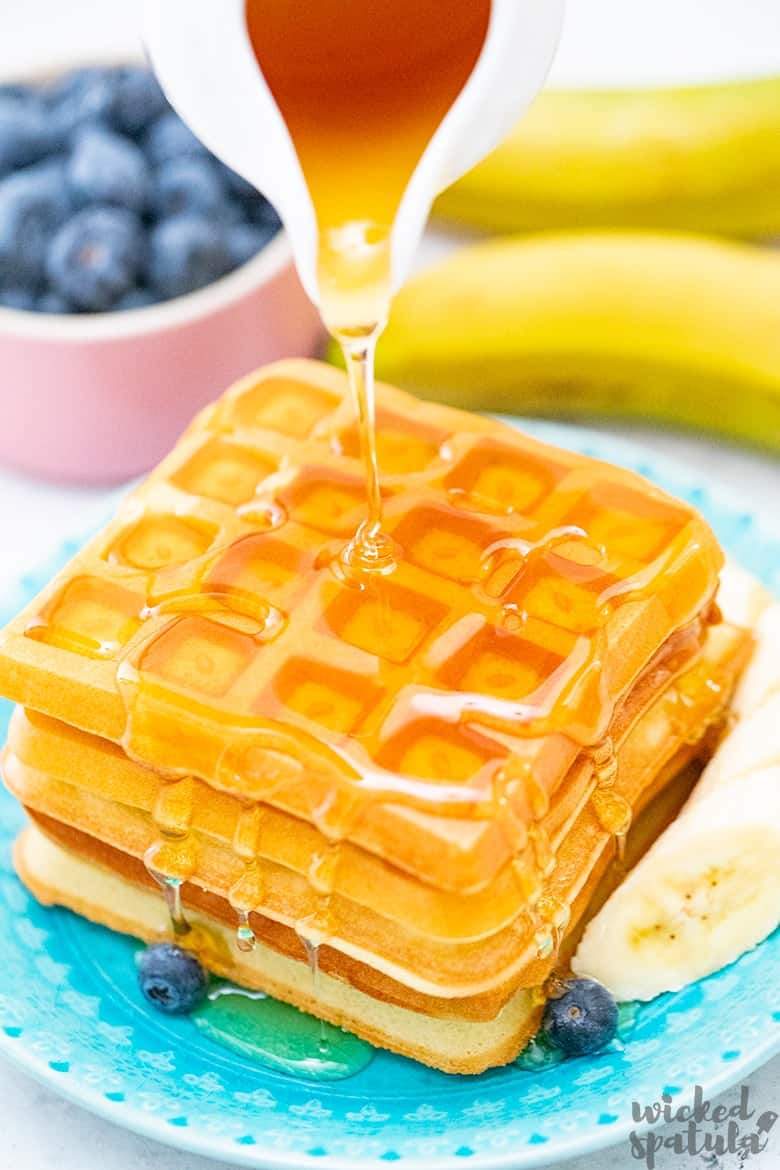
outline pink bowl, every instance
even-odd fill
[[[154,307],[88,316],[57,316],[0,308],[0,461],[48,477],[81,482],[118,482],[150,468],[167,452],[194,414],[236,379],[264,363],[283,357],[311,355],[321,336],[320,318],[298,282],[286,238],[280,233],[255,259],[201,291]]]

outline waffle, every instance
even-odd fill
[[[393,573],[354,575],[339,556],[364,514],[364,490],[357,435],[342,375],[313,362],[273,365],[235,387],[198,418],[167,460],[122,504],[116,517],[0,636],[0,691],[29,710],[15,717],[5,763],[6,781],[38,820],[37,835],[85,864],[116,868],[131,885],[156,879],[199,911],[239,923],[239,939],[300,959],[301,939],[336,957],[335,977],[374,999],[435,1018],[492,1021],[550,969],[557,946],[634,811],[680,768],[721,710],[749,641],[729,625],[711,625],[722,553],[699,514],[628,472],[538,443],[495,422],[418,401],[384,386],[378,390],[378,438],[386,528],[399,553]],[[385,1043],[407,1052],[410,1044],[389,1031]],[[717,692],[705,670],[724,673]]]
[[[537,1030],[543,1006],[538,988],[518,988],[498,1012],[479,1016],[458,1001],[436,1001],[393,994],[392,986],[386,979],[378,987],[375,972],[345,963],[330,947],[322,947],[315,995],[310,972],[295,932],[283,933],[269,921],[258,933],[258,947],[249,955],[239,949],[228,908],[193,885],[185,890],[185,903],[193,932],[202,942],[200,953],[214,972],[248,988],[261,990],[358,1034],[372,1043],[452,1073],[475,1074],[513,1059]],[[15,849],[15,866],[27,886],[44,905],[64,905],[83,916],[121,932],[152,943],[171,935],[167,913],[143,868],[82,834],[69,832],[56,823],[39,819],[20,836]],[[697,772],[689,770],[674,776],[657,799],[642,811],[627,840],[627,865],[637,860],[686,800]],[[614,879],[605,858],[601,859],[579,901],[588,912],[565,940],[566,951],[572,953],[584,918],[606,898]]]
[[[476,805],[493,803],[495,777],[507,760],[539,786],[514,781],[505,794],[521,827],[567,772],[580,742],[596,743],[606,732],[615,707],[672,634],[701,617],[715,593],[722,556],[712,534],[695,512],[665,496],[635,475],[526,439],[498,423],[414,400],[388,388],[379,389],[379,440],[387,529],[405,553],[393,575],[351,586],[328,567],[363,515],[363,484],[351,411],[342,376],[326,367],[299,362],[279,364],[240,384],[198,419],[168,459],[121,507],[116,518],[0,637],[0,691],[16,701],[125,746],[130,754],[162,770],[200,776],[212,784],[272,804],[285,797],[334,836],[369,810],[381,854],[402,835],[411,849],[425,849],[427,873],[478,882],[495,862],[495,819],[489,816],[468,847],[441,848],[421,812],[463,810],[471,821]]]
[[[420,1061],[454,1073],[473,1073],[510,1061],[537,1029],[540,1011],[530,992],[520,990],[499,1018],[485,1022],[443,1020],[405,1009],[357,990],[348,983],[325,972],[318,974],[316,995],[307,965],[260,942],[253,954],[244,954],[236,947],[235,932],[216,916],[191,908],[190,917],[194,930],[211,940],[210,966],[213,971],[243,986],[260,989],[364,1037],[378,1046],[390,1047]],[[15,844],[15,863],[22,880],[44,905],[66,905],[81,915],[138,938],[154,942],[165,936],[168,925],[164,907],[156,893],[117,877],[111,868],[93,862],[77,850],[63,848],[35,829],[27,829]]]
[[[386,953],[358,956],[336,936],[319,948],[316,996],[309,973],[306,950],[293,925],[298,906],[287,920],[270,906],[250,916],[258,944],[249,956],[237,947],[233,912],[218,873],[196,873],[181,889],[188,920],[201,939],[199,953],[212,970],[249,987],[261,989],[353,1031],[372,1042],[452,1072],[475,1073],[512,1059],[537,1028],[543,1004],[537,990],[553,969],[554,955],[542,961],[515,936],[514,950],[525,959],[523,966],[503,983],[465,995],[463,985],[421,991],[415,987],[423,938],[418,938],[411,953],[412,973],[399,969],[398,923],[385,921]],[[142,800],[140,788],[161,783],[152,771],[128,759],[110,745],[51,721],[16,712],[3,765],[8,785],[25,805],[34,825],[19,841],[15,860],[23,880],[44,903],[64,905],[98,922],[151,942],[170,936],[170,923],[162,900],[140,858],[155,829],[150,820],[139,839],[128,802]],[[639,816],[628,837],[627,865],[643,852],[689,795],[691,779],[684,766],[706,752],[701,730],[720,718],[751,645],[746,634],[724,624],[710,630],[702,659],[666,690],[634,724],[621,746],[619,790]],[[563,952],[573,948],[582,921],[604,896],[604,885],[613,879],[614,838],[604,830],[590,803],[586,803],[560,841],[552,891],[571,906]],[[386,869],[382,882],[364,883],[359,922],[374,891],[374,910],[395,909],[392,876]],[[115,790],[112,812],[90,812],[90,793]],[[489,947],[482,950],[486,972],[493,960]],[[456,929],[461,929],[461,916],[450,909]]]
[[[533,984],[537,977],[533,922],[522,914],[526,901],[511,864],[505,864],[487,887],[465,895],[431,886],[350,841],[341,845],[329,901],[329,944],[368,967],[384,970],[401,987],[434,998],[470,998],[472,1011],[492,1013],[520,983]],[[19,708],[12,721],[2,767],[7,786],[28,809],[85,834],[141,861],[159,840],[160,802],[186,800],[194,809],[188,836],[187,867],[178,876],[228,901],[244,876],[247,858],[235,847],[247,806],[234,794],[217,792],[198,779],[170,783],[108,742]],[[659,778],[675,774],[696,750],[691,744],[720,714],[749,644],[742,632],[724,623],[709,630],[703,658],[617,730],[618,795],[638,809],[658,790]],[[289,927],[317,913],[319,893],[308,880],[312,859],[327,853],[329,843],[315,827],[281,811],[265,809],[254,876],[264,914]],[[590,766],[580,762],[566,780],[540,825],[559,866],[549,894],[570,907],[582,882],[589,878],[596,854],[583,855],[582,839],[590,840],[599,855],[610,841],[589,804],[593,785]]]

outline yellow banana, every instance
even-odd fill
[[[430,397],[468,408],[530,413],[631,417],[696,427],[780,450],[780,253],[750,245],[696,237],[641,233],[543,235],[486,241],[465,247],[415,278],[399,294],[377,354],[379,376]]]
[[[441,196],[436,207],[442,217],[495,231],[508,232],[601,227],[689,230],[746,237],[765,236],[780,232],[780,78],[676,89],[621,91],[548,91],[543,93],[523,120],[498,149]]]

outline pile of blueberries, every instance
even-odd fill
[[[247,261],[268,243],[281,226],[275,210],[253,187],[211,155],[171,108],[151,71],[141,66],[82,68],[48,86],[0,85],[0,306],[50,313],[93,313],[137,308],[181,296],[205,286]]]

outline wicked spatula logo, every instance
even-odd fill
[[[751,1106],[748,1086],[742,1086],[738,1101],[731,1104],[723,1103],[714,1106],[705,1097],[702,1087],[696,1085],[691,1105],[676,1106],[671,1095],[664,1093],[660,1100],[650,1104],[632,1103],[632,1116],[637,1125],[641,1123],[650,1128],[633,1131],[630,1136],[631,1156],[652,1170],[659,1166],[659,1156],[667,1158],[671,1155],[703,1156],[712,1160],[733,1156],[735,1166],[741,1166],[751,1157],[767,1149],[778,1114],[770,1109],[759,1114]],[[657,1132],[660,1126],[669,1127],[663,1133]]]

